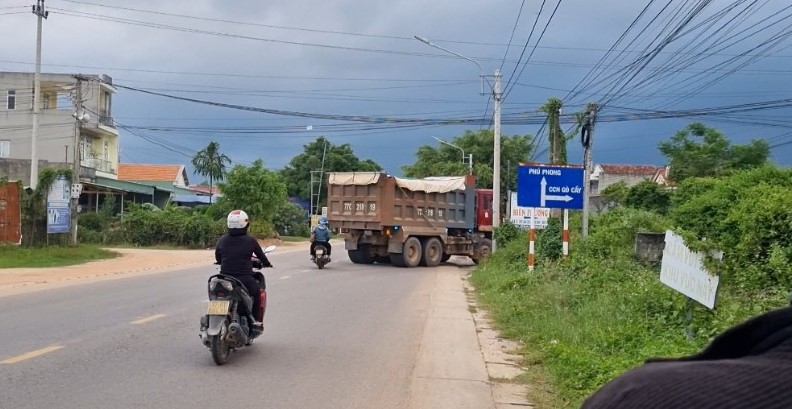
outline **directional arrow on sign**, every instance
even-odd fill
[[[546,207],[546,201],[559,201],[568,202],[573,200],[573,197],[566,195],[562,196],[556,195],[549,195],[546,190],[547,186],[547,180],[543,177],[540,183],[541,187],[541,207]]]

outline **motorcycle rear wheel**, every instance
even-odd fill
[[[212,337],[210,342],[210,346],[212,357],[214,361],[218,366],[222,365],[227,362],[228,358],[230,354],[230,346],[228,342],[221,339],[221,335],[217,335]]]

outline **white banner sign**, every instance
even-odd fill
[[[715,307],[719,279],[718,275],[710,275],[706,270],[703,263],[705,258],[704,254],[691,251],[685,244],[683,238],[667,230],[665,240],[665,247],[663,253],[660,278],[662,283],[696,301],[711,309]],[[713,255],[718,259],[722,259],[723,253]]]
[[[511,192],[511,202],[510,219],[511,223],[519,227],[526,228],[530,228],[531,218],[533,218],[534,226],[535,229],[543,229],[547,227],[548,221],[550,214],[550,209],[544,208],[521,207],[517,205],[517,192]]]

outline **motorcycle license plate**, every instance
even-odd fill
[[[209,301],[207,313],[210,315],[226,315],[228,312],[230,304],[230,301],[224,301],[212,300],[214,301]]]

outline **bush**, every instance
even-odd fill
[[[197,247],[203,248],[213,246],[218,238],[223,234],[225,225],[224,221],[216,221],[204,214],[191,212],[169,207],[164,210],[153,210],[149,207],[142,206],[139,208],[135,208],[122,216],[120,226],[123,233],[124,240],[129,243],[141,246],[147,246],[164,244],[180,246]]]
[[[91,230],[95,232],[100,232],[104,230],[108,227],[109,223],[109,219],[102,213],[81,213],[78,218],[78,231],[86,229]]]
[[[737,285],[743,290],[760,292],[792,282],[792,271],[787,266],[792,264],[792,210],[792,170],[767,166],[753,170],[738,172],[729,177],[721,179],[689,179],[682,184],[670,215],[675,225],[681,230],[689,247],[699,250],[717,249],[725,252],[721,274],[724,280]]]
[[[548,226],[541,230],[536,237],[536,249],[537,261],[540,262],[553,261],[559,259],[562,255],[563,249],[562,232],[563,230],[562,221],[557,218],[551,218],[548,222]]]
[[[521,236],[525,236],[526,232],[519,227],[508,221],[505,221],[502,225],[495,228],[494,232],[494,236],[497,241],[499,246],[504,246],[513,241],[517,239]]]
[[[265,220],[260,220],[254,219],[251,223],[248,231],[250,235],[258,239],[265,239],[269,238],[278,237],[272,224]],[[225,222],[222,223],[225,224]]]
[[[277,211],[274,218],[274,226],[278,234],[284,236],[289,236],[306,237],[310,236],[310,218],[307,212],[300,206],[294,203],[286,202]]]

